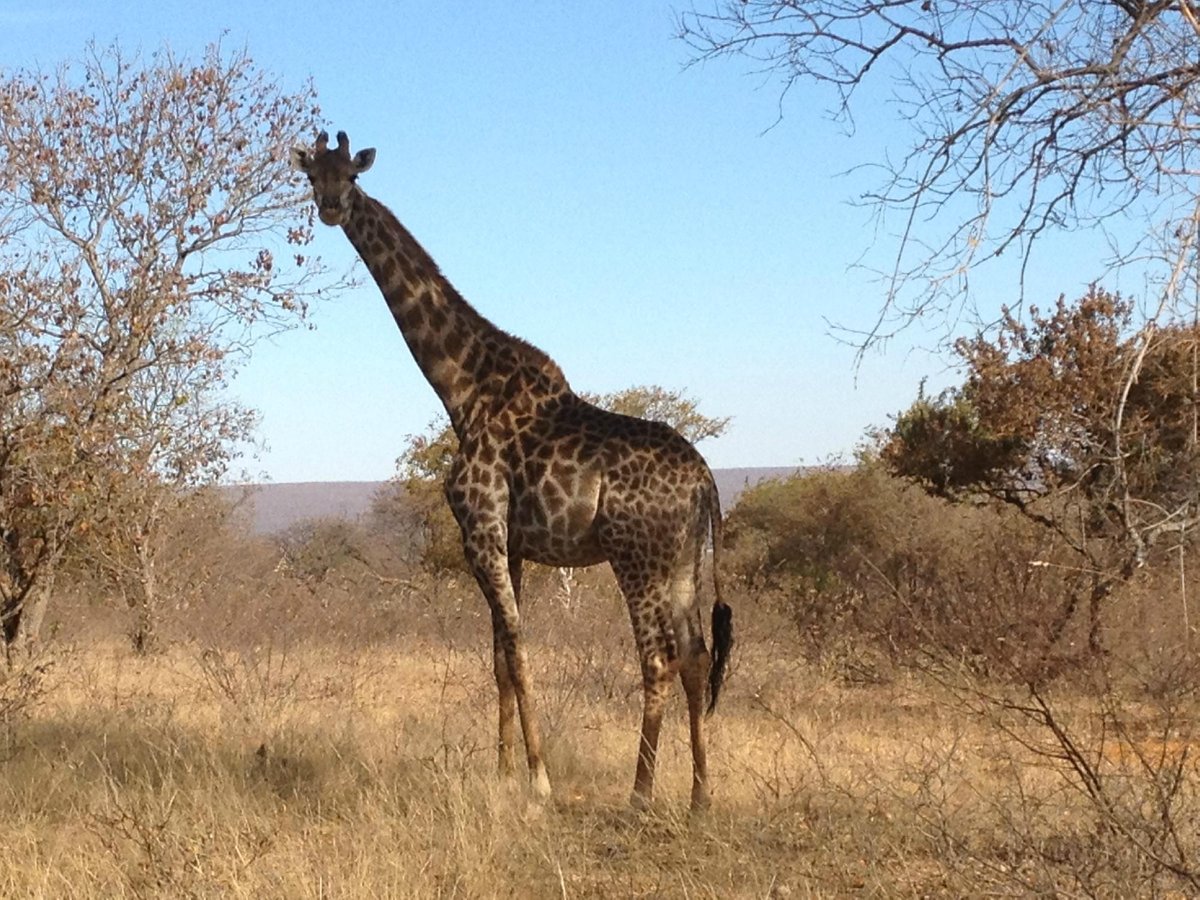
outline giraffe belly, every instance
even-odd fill
[[[605,557],[596,534],[593,508],[579,508],[572,511],[573,515],[563,518],[550,517],[544,509],[530,508],[530,504],[522,504],[530,515],[518,517],[519,521],[509,521],[509,547],[524,559],[547,565],[580,567],[592,565],[604,561]]]
[[[520,551],[521,558],[544,565],[558,567],[586,567],[605,561],[606,556],[597,544],[588,546],[576,544],[571,546],[523,546]]]
[[[544,482],[526,486],[510,506],[509,529],[509,548],[525,559],[548,565],[582,567],[602,562],[606,557],[601,548],[597,530],[597,512],[599,504],[599,480],[584,477],[569,485],[572,491],[561,490],[563,486]]]

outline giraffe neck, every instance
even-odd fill
[[[522,389],[553,393],[570,390],[558,366],[543,352],[499,329],[476,311],[441,273],[435,261],[388,208],[356,188],[352,213],[342,228],[368,267],[420,369],[441,400],[457,433],[462,436],[464,424],[497,385],[511,382],[510,376],[523,372]]]

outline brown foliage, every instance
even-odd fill
[[[195,62],[161,50],[144,62],[116,48],[90,48],[81,61],[50,73],[16,70],[0,76],[0,452],[0,533],[6,578],[0,582],[0,608],[8,640],[14,638],[23,605],[73,542],[86,533],[117,571],[142,571],[144,585],[152,582],[153,533],[163,513],[191,487],[221,475],[253,418],[222,394],[229,376],[254,338],[301,321],[310,295],[329,280],[319,262],[301,252],[311,238],[310,215],[287,167],[287,148],[296,133],[310,130],[316,111],[311,87],[289,94],[256,68],[249,55],[213,45]]]
[[[750,589],[780,604],[795,624],[811,657],[840,663],[839,654],[866,646],[902,662],[924,659],[931,653],[965,661],[974,668],[997,676],[1038,679],[1054,673],[1069,656],[1066,650],[1050,651],[1047,624],[1059,606],[1056,599],[1078,575],[1064,568],[1038,564],[1061,558],[1063,550],[1018,515],[951,505],[891,476],[878,464],[867,459],[855,468],[800,474],[788,479],[761,484],[745,492],[727,519],[731,566]]]
[[[979,336],[956,345],[965,370],[964,384],[933,399],[921,397],[883,438],[882,457],[892,472],[916,481],[934,494],[960,501],[981,499],[1009,506],[1049,531],[1075,552],[1074,566],[1089,580],[1064,601],[1056,630],[1061,631],[1080,600],[1087,597],[1092,619],[1092,644],[1097,648],[1099,605],[1116,584],[1187,539],[1196,522],[1198,469],[1196,447],[1196,333],[1192,327],[1174,326],[1129,333],[1130,305],[1118,297],[1094,288],[1074,305],[1061,300],[1049,314],[1031,310],[1028,324],[1007,313],[995,337]]]
[[[381,490],[373,504],[372,516],[377,525],[385,525],[403,536],[407,542],[416,546],[422,563],[433,573],[466,573],[466,562],[463,553],[460,532],[444,496],[444,480],[458,446],[458,440],[447,420],[440,416],[430,422],[425,433],[409,436],[408,443],[397,461],[397,474],[385,489]]]
[[[720,437],[729,428],[731,417],[709,417],[700,412],[698,402],[679,390],[670,390],[657,385],[640,385],[601,395],[586,393],[581,396],[591,403],[604,409],[624,415],[667,423],[689,441],[695,443],[711,438]]]

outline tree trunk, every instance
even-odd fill
[[[10,665],[13,661],[12,649],[20,630],[21,616],[24,606],[24,598],[20,595],[6,595],[0,608],[0,620],[5,648],[6,660]]]
[[[49,603],[49,599],[53,584],[53,578],[42,581],[27,599],[25,609],[22,617],[19,641],[30,654],[41,639],[42,626]]]
[[[127,601],[134,613],[134,619],[131,630],[131,640],[133,649],[137,655],[145,655],[152,651],[156,642],[157,583],[155,561],[153,555],[147,548],[147,542],[138,542],[138,577],[132,594]]]
[[[52,579],[45,579],[35,586],[30,586],[21,594],[8,596],[0,609],[0,617],[3,621],[3,632],[6,660],[11,667],[18,659],[29,657],[37,644],[52,585]]]

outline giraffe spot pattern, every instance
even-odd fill
[[[514,708],[518,707],[534,783],[547,784],[540,759],[540,735],[531,709],[518,603],[521,563],[527,559],[555,565],[584,565],[608,560],[626,598],[645,686],[644,728],[635,777],[634,795],[648,799],[653,784],[654,750],[669,677],[682,674],[692,725],[694,773],[693,806],[707,803],[706,772],[697,716],[713,659],[707,651],[696,597],[703,545],[710,528],[716,545],[719,532],[719,508],[712,476],[699,453],[670,427],[602,410],[574,395],[560,368],[542,351],[492,325],[461,297],[420,244],[388,209],[364,193],[354,180],[375,161],[373,149],[350,156],[348,136],[339,131],[334,149],[323,131],[314,148],[293,150],[292,161],[307,174],[323,222],[341,226],[374,277],[418,365],[444,404],[460,443],[445,485],[446,498],[462,530],[465,554],[493,613],[495,675],[500,695],[500,767],[512,756]],[[726,606],[711,685],[714,699],[732,637]],[[719,596],[712,615],[716,628]]]

